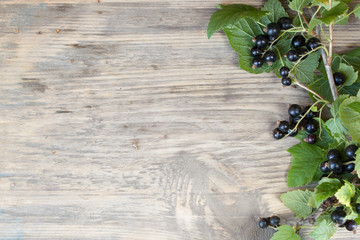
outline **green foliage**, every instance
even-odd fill
[[[349,131],[349,133],[353,140],[360,143],[360,96],[358,97],[351,97],[347,99],[344,100],[340,106],[339,111],[339,115],[341,120],[343,124]]]
[[[303,8],[304,8],[311,3],[311,0],[292,0],[289,4],[289,8],[302,14],[303,12]]]
[[[356,5],[353,11],[355,16],[360,19],[360,3]]]
[[[332,22],[337,18],[346,13],[348,9],[348,5],[346,3],[340,2],[337,5],[330,10],[323,13],[321,18],[320,19],[324,24],[328,25]]]
[[[342,55],[342,61],[348,64],[353,66],[355,70],[360,71],[360,47],[358,47],[353,50],[349,52]],[[360,7],[359,10],[360,12]]]
[[[354,70],[354,69],[351,65],[347,65],[347,64],[342,63],[339,65],[339,69],[338,67],[337,72],[339,72],[343,73],[346,77],[346,82],[345,80],[344,86],[351,86],[358,78],[358,72]]]
[[[344,181],[344,185],[336,192],[335,196],[339,201],[342,204],[346,206],[350,207],[351,199],[355,194],[355,189],[354,185],[345,180]]]
[[[276,22],[282,17],[287,17],[289,16],[286,12],[281,3],[279,0],[268,0],[263,7],[261,10],[262,11],[270,13],[266,15],[261,18],[260,22],[266,25],[272,22]]]
[[[295,229],[292,227],[288,225],[283,225],[279,227],[277,233],[276,231],[270,240],[301,240],[300,236],[296,234]]]
[[[339,109],[340,105],[344,100],[348,98],[348,95],[340,95],[332,105],[331,108],[331,113],[333,117],[333,118],[328,119],[325,124],[327,128],[331,133],[331,134],[337,141],[346,140],[346,135],[348,134],[348,130],[343,124],[343,123],[340,118],[339,113]]]
[[[285,206],[286,206],[295,213],[297,218],[304,218],[308,216],[312,213],[312,209],[308,204],[309,200],[313,193],[311,191],[307,190],[304,191],[300,190],[296,190],[294,191],[285,193],[281,195],[281,199]]]
[[[310,54],[309,54],[307,58],[299,62],[296,66],[294,73],[298,81],[306,83],[310,83],[314,81],[314,72],[317,68],[319,64],[320,52],[321,51],[317,51]],[[286,64],[293,68],[294,64],[295,63],[290,63]]]
[[[334,195],[338,190],[341,186],[341,184],[340,180],[336,179],[324,178],[319,182],[319,184],[315,189],[314,193],[315,199],[315,206],[318,207],[319,207],[322,202],[328,198],[334,196]]]
[[[336,231],[337,229],[331,221],[324,220],[320,221],[322,222],[315,228],[315,230],[310,233],[310,235],[313,239],[320,240],[327,240],[331,238]]]
[[[355,169],[357,173],[358,177],[360,177],[360,148],[359,148],[356,153],[355,165]],[[357,203],[360,203],[360,196],[357,201]]]

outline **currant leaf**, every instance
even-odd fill
[[[330,222],[326,220],[322,220],[320,224],[316,227],[314,231],[313,231],[309,234],[313,239],[320,240],[328,240],[333,236],[337,229],[331,221]]]
[[[360,130],[359,132],[360,126],[360,96],[358,97],[351,97],[347,99],[344,100],[341,104],[339,110],[339,115],[341,120],[343,124],[349,131],[349,133],[353,140],[354,140],[359,143],[360,143]]]
[[[295,70],[294,73],[296,76],[298,81],[305,83],[310,83],[314,81],[315,80],[314,73],[318,66],[319,65],[320,51],[317,51],[310,54],[309,54],[307,58],[301,61],[295,66]],[[291,63],[287,60],[289,66],[292,67],[296,64],[295,63]]]
[[[341,182],[337,179],[323,178],[319,183],[319,184],[315,189],[314,193],[315,199],[315,206],[318,207],[319,207],[322,202],[328,198],[333,196],[341,186]]]
[[[335,197],[337,198],[340,203],[346,206],[351,207],[350,202],[351,204],[351,199],[355,194],[355,189],[354,185],[350,183],[346,180],[344,180],[344,185],[335,193]]]
[[[304,218],[308,216],[312,213],[312,209],[308,204],[309,200],[313,193],[311,191],[307,190],[304,191],[300,190],[296,190],[294,191],[288,192],[281,195],[281,200],[284,204],[288,208],[295,213],[297,218]]]
[[[349,8],[347,4],[343,2],[339,2],[336,6],[330,9],[330,10],[323,13],[321,18],[320,19],[324,24],[329,25],[330,25],[330,23],[334,21],[334,20],[342,15],[347,12],[348,8]]]
[[[301,240],[300,236],[296,234],[295,229],[292,227],[288,225],[283,225],[279,227],[277,233],[276,231],[270,240]]]
[[[263,7],[262,9],[261,7],[261,11],[265,11],[269,13],[261,18],[260,21],[262,23],[265,25],[266,25],[272,22],[276,22],[282,17],[288,17],[288,15],[279,0],[268,0]]]
[[[303,12],[303,8],[304,8],[311,3],[311,0],[294,0],[289,3],[289,8],[300,13],[301,15]]]
[[[355,70],[360,71],[360,47],[358,47],[353,50],[349,52],[342,55],[342,61],[343,61],[348,64],[352,65],[355,69]],[[360,12],[360,7],[359,10]]]
[[[346,79],[346,80],[343,86],[350,86],[354,83],[355,83],[358,78],[358,72],[354,70],[354,68],[350,65],[344,64],[346,63],[341,63],[336,71],[339,72],[340,72],[345,75]]]

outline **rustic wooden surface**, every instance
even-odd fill
[[[3,0],[0,4],[0,111],[0,239],[224,239],[265,240],[270,238],[272,231],[257,229],[256,217],[275,214],[293,221],[293,215],[279,201],[280,194],[287,191],[286,176],[290,161],[289,154],[285,150],[297,140],[274,141],[270,134],[277,120],[287,118],[286,110],[289,103],[307,104],[309,100],[302,90],[282,87],[273,74],[251,75],[238,69],[236,54],[229,46],[223,33],[218,33],[210,41],[206,37],[206,27],[210,16],[221,1],[211,0],[184,1],[180,0],[120,0],[116,1],[78,0]],[[336,28],[336,44],[341,52],[359,44],[359,20],[352,19],[348,28]],[[336,239],[354,239],[359,237],[340,230]],[[264,2],[247,0],[240,3],[260,6]]]

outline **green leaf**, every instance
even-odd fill
[[[356,69],[354,70],[360,71],[360,47],[358,47],[353,50],[349,52],[342,55],[342,60],[346,63],[351,65]]]
[[[310,84],[309,87],[311,89],[317,93],[321,96],[328,101],[332,102],[333,100],[331,91],[329,83],[326,77],[322,76],[323,75],[319,75],[315,77],[315,81]],[[312,100],[315,101],[315,98],[314,98],[312,93],[309,92],[309,95]]]
[[[325,212],[323,213],[316,219],[315,226],[319,226],[324,220],[330,223],[331,221],[332,223],[331,216],[331,212],[327,211],[329,212]]]
[[[300,190],[296,190],[294,191],[288,192],[281,195],[281,200],[284,204],[288,208],[295,213],[297,218],[304,218],[308,216],[312,213],[312,209],[308,204],[309,200],[313,193],[311,191],[307,190],[304,191]]]
[[[300,236],[295,233],[295,229],[292,227],[288,225],[283,225],[279,227],[277,233],[276,231],[270,240],[301,240]]]
[[[308,32],[312,32],[312,31],[315,27],[317,25],[322,23],[322,21],[316,18],[312,18],[309,23]]]
[[[323,160],[323,152],[321,148],[317,146],[312,145],[302,142],[296,145],[295,145],[288,149],[288,151],[292,156],[292,161],[290,169],[288,173],[287,180],[289,187],[298,187],[307,184],[311,182],[314,176],[319,165]]]
[[[301,61],[296,65],[294,73],[296,76],[298,81],[306,83],[310,83],[314,81],[314,72],[317,68],[319,64],[320,51],[318,51],[310,54],[309,54],[307,58]],[[296,64],[293,63],[288,64],[292,67]]]
[[[339,90],[339,94],[344,95],[342,94],[347,94],[352,96],[356,96],[360,89],[360,82],[358,82],[360,81],[356,82],[350,86],[346,86],[342,88]]]
[[[332,22],[337,18],[347,12],[348,8],[349,8],[347,4],[342,2],[338,2],[340,3],[336,5],[336,6],[332,8],[328,11],[325,12],[320,19],[324,24],[328,25]]]
[[[343,124],[343,123],[340,118],[339,113],[339,109],[340,105],[343,101],[349,97],[348,95],[341,95],[333,102],[330,110],[333,117],[333,118],[328,119],[325,124],[326,128],[330,130],[332,136],[337,140],[346,140],[346,135],[348,135],[348,130]]]
[[[356,5],[353,11],[354,11],[354,15],[358,18],[360,19],[360,3]]]
[[[344,64],[346,63],[342,63],[339,65],[339,69],[338,67],[337,72],[340,72],[344,74],[346,78],[346,80],[343,86],[351,86],[358,78],[358,72],[354,70],[354,68],[350,65]]]
[[[345,218],[351,220],[357,219],[359,216],[357,213],[350,208],[350,210],[348,214],[347,214]]]
[[[355,169],[357,173],[358,177],[360,177],[360,147],[356,152],[355,165]],[[357,203],[360,203],[360,196],[357,200]]]
[[[340,106],[339,111],[339,115],[341,120],[343,124],[349,131],[349,133],[353,140],[357,141],[355,142],[360,142],[360,97],[351,97],[349,98],[344,100]]]
[[[303,12],[303,8],[304,8],[312,1],[310,0],[292,0],[289,4],[289,8],[300,13],[301,15]]]
[[[270,13],[266,15],[261,18],[260,22],[266,25],[272,22],[276,22],[282,17],[288,17],[288,15],[279,0],[268,0],[265,4],[261,10],[261,11],[265,11]]]
[[[341,186],[341,182],[337,179],[323,178],[319,183],[319,184],[315,189],[314,193],[315,197],[315,206],[318,207],[319,207],[322,202],[328,198],[334,195]]]
[[[350,202],[351,204],[351,199],[355,194],[355,189],[354,185],[345,180],[344,181],[344,185],[336,192],[335,196],[339,201],[342,204],[346,206],[351,207]]]
[[[336,231],[337,229],[332,222],[328,222],[327,220],[323,220],[316,228],[316,229],[309,234],[311,237],[317,240],[329,240],[333,235]]]
[[[261,11],[253,7],[248,5],[238,4],[232,4],[228,5],[220,5],[221,8],[211,15],[207,30],[208,39],[218,30],[226,27],[231,24],[235,24],[241,19],[247,17],[251,18],[256,21],[263,17],[268,12]]]

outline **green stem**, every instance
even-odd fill
[[[281,54],[278,48],[275,46],[276,49],[280,58],[282,65],[282,66],[286,66],[285,65],[282,58]]]
[[[266,27],[266,25],[258,21],[256,22],[263,27]]]
[[[323,35],[327,40],[328,41],[330,42],[331,41],[329,37],[325,34],[321,23],[320,25],[319,23],[321,31]]]

